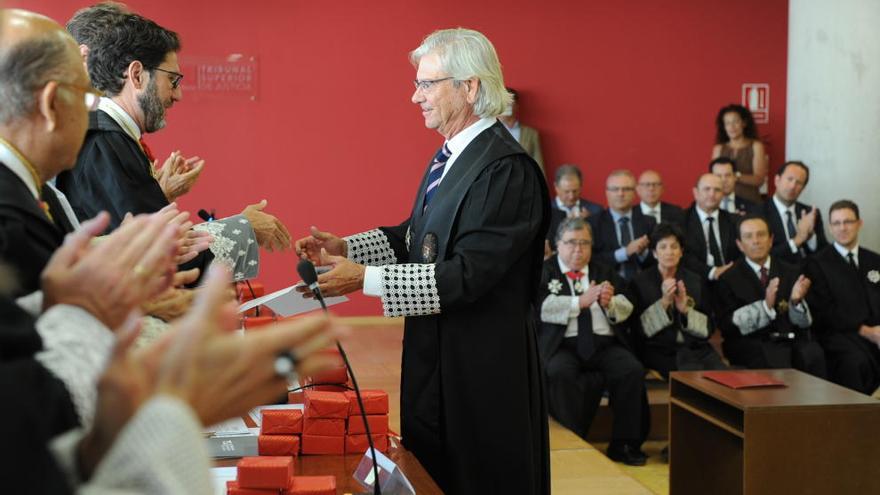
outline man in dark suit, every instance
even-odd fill
[[[0,257],[10,261],[17,273],[20,285],[12,294],[16,297],[38,290],[40,273],[56,248],[62,244],[64,234],[72,228],[46,182],[73,165],[88,123],[88,110],[93,110],[99,96],[91,87],[73,42],[58,43],[38,49],[39,40],[16,41],[13,34],[6,39],[12,44],[3,60],[1,85],[4,94],[14,96],[0,106]]]
[[[639,176],[636,189],[640,200],[640,209],[643,214],[654,219],[656,224],[664,222],[682,226],[684,221],[684,212],[682,208],[676,205],[662,201],[662,196],[664,189],[662,178],[659,173],[653,170],[646,170]]]
[[[797,200],[809,181],[809,168],[801,161],[788,161],[776,173],[774,180],[775,190],[773,197],[764,204],[763,213],[769,223],[774,239],[772,255],[803,267],[807,259],[828,245],[826,238],[820,212],[816,207],[807,205]]]
[[[406,316],[401,377],[401,425],[405,446],[412,451],[445,492],[465,494],[513,492],[527,494],[549,493],[549,446],[543,380],[535,335],[535,304],[549,215],[549,195],[540,169],[497,119],[510,101],[493,46],[480,32],[459,28],[438,31],[428,36],[410,57],[417,70],[412,102],[419,105],[426,127],[437,130],[446,140],[427,168],[408,219],[397,226],[379,228],[343,239],[317,231],[296,243],[297,252],[333,269],[319,276],[321,292],[330,296],[359,290],[381,299],[386,316]]]
[[[621,292],[624,282],[611,267],[592,259],[592,237],[588,222],[580,218],[569,218],[562,223],[558,240],[559,253],[544,262],[538,297],[541,324],[537,335],[547,376],[548,398],[552,414],[564,425],[583,437],[587,434],[604,388],[608,390],[610,403],[613,414],[612,439],[607,452],[610,458],[631,465],[644,465],[647,456],[639,449],[648,432],[647,400],[644,379],[644,368],[632,352],[624,323],[632,312],[632,305]]]
[[[737,236],[736,225],[730,214],[719,209],[722,196],[721,180],[713,174],[703,174],[699,179],[694,190],[695,203],[686,211],[685,226],[685,253],[684,266],[711,282],[717,281],[723,273],[731,267],[733,263],[741,254],[736,247],[735,241]]]
[[[593,249],[597,260],[615,269],[625,281],[629,280],[644,268],[652,265],[654,261],[650,254],[648,237],[655,225],[654,218],[642,214],[641,209],[633,207],[635,195],[635,177],[627,170],[619,170],[611,173],[606,182],[606,195],[609,207],[598,215],[589,218],[593,230],[595,243]]]
[[[828,363],[829,378],[836,383],[869,395],[874,393],[880,384],[880,300],[880,255],[859,245],[857,236],[863,224],[857,204],[848,200],[841,200],[832,204],[829,211],[829,223],[834,243],[813,256],[807,263],[807,274],[814,283],[808,297],[816,316],[816,326],[821,344],[825,350]]]
[[[709,165],[709,172],[719,177],[722,182],[722,197],[720,209],[736,216],[741,217],[751,213],[757,213],[759,209],[759,205],[745,198],[735,195],[735,188],[739,177],[735,171],[735,163],[730,157],[719,157],[712,160]]]
[[[773,239],[765,219],[755,214],[743,218],[738,229],[737,247],[746,255],[721,277],[718,293],[719,322],[724,338],[723,347],[725,355],[732,364],[749,368],[796,368],[822,378],[827,375],[823,351],[810,335],[811,313],[805,298],[810,287],[810,280],[800,273],[798,268],[770,255]]]

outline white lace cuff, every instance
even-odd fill
[[[700,338],[707,338],[709,333],[708,324],[708,318],[706,315],[692,307],[690,307],[686,315],[687,324],[684,330],[693,336]]]
[[[379,229],[374,229],[369,231],[356,234],[344,238],[347,245],[347,255],[348,259],[356,263],[369,266],[374,266],[391,265],[397,263],[396,256],[390,244],[386,235]]]
[[[767,310],[764,300],[762,299],[737,309],[732,316],[732,321],[739,329],[742,335],[746,336],[768,325],[772,320],[770,315]]]
[[[246,217],[241,214],[196,225],[192,229],[209,233],[215,238],[209,248],[214,256],[215,261],[221,261],[230,266],[233,273],[233,281],[240,281],[255,278],[259,272],[259,247],[256,241],[256,234]]]
[[[122,430],[102,461],[98,465],[89,483],[79,493],[103,494],[112,489],[142,494],[213,494],[208,453],[201,433],[202,427],[198,419],[186,404],[169,396],[158,396],[145,403]]]
[[[663,308],[662,301],[659,299],[647,308],[640,317],[640,320],[643,331],[648,338],[652,337],[673,323],[666,309]]]
[[[397,264],[382,266],[382,302],[385,316],[393,317],[398,316],[414,316],[436,314],[441,312],[439,295],[435,275],[435,264]]]
[[[613,295],[606,313],[611,323],[616,324],[623,322],[630,316],[633,310],[633,305],[623,294],[618,294],[614,296]]]
[[[43,295],[42,291],[37,291],[21,297],[16,300],[16,304],[25,311],[35,318],[39,317],[40,313],[42,312],[43,300]]]
[[[806,301],[802,301],[797,305],[789,305],[789,318],[792,324],[800,328],[808,328],[812,323],[812,318],[811,313]]]
[[[563,296],[550,294],[543,301],[541,308],[541,320],[547,323],[563,325],[567,325],[572,315],[572,299],[576,300],[577,296]]]
[[[115,343],[115,335],[91,314],[79,307],[66,305],[55,305],[36,321],[36,328],[43,341],[44,349],[36,354],[36,359],[63,382],[71,397],[83,427],[88,428],[92,423],[96,399],[96,385]]]

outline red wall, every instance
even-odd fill
[[[483,31],[498,49],[508,84],[521,91],[523,121],[540,130],[549,174],[564,161],[580,164],[586,175],[585,195],[604,203],[603,182],[609,170],[624,167],[638,172],[650,166],[664,173],[668,200],[689,204],[692,182],[706,167],[713,142],[715,113],[724,103],[739,102],[742,83],[770,83],[770,124],[759,126],[774,164],[781,160],[784,147],[788,2],[784,0],[744,0],[734,3],[713,0],[657,1],[520,2],[489,0],[480,2],[342,1],[263,0],[255,2],[212,1],[130,0],[131,8],[180,33],[185,47],[180,55],[185,69],[203,57],[222,58],[234,53],[257,56],[260,81],[256,100],[190,91],[168,114],[168,128],[150,138],[151,147],[161,156],[177,148],[207,158],[207,167],[195,189],[181,203],[188,208],[214,207],[224,215],[236,213],[246,204],[264,198],[297,238],[305,234],[310,223],[342,235],[401,221],[407,214],[424,167],[442,139],[424,128],[418,109],[410,102],[414,72],[406,55],[433,29],[462,25]],[[273,290],[296,279],[293,254],[265,254],[261,278]],[[86,1],[20,0],[6,3],[41,12],[63,22]],[[340,314],[378,314],[379,303],[359,295]]]

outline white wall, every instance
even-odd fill
[[[790,0],[786,146],[786,158],[802,160],[811,167],[811,179],[800,200],[820,207],[827,227],[827,209],[834,200],[846,198],[854,200],[859,206],[865,225],[860,236],[861,244],[876,251],[880,250],[880,0]]]

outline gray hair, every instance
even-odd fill
[[[569,164],[564,164],[557,169],[555,173],[555,184],[559,184],[562,179],[567,176],[576,176],[581,185],[583,181],[582,177],[582,173],[579,168],[575,165]]]
[[[565,233],[571,231],[576,231],[586,229],[590,233],[590,237],[593,237],[591,225],[584,217],[570,217],[561,221],[557,229],[556,238],[557,243],[560,241]]]
[[[0,49],[0,112],[0,125],[6,125],[32,112],[37,102],[37,96],[34,90],[41,87],[52,80],[64,80],[69,79],[67,64],[69,56],[67,52],[69,48],[63,38],[56,33],[18,42],[11,46]]]
[[[455,83],[474,77],[479,78],[479,87],[473,109],[475,114],[483,118],[496,117],[504,113],[513,100],[512,95],[505,88],[501,67],[494,46],[484,35],[477,31],[463,28],[453,28],[433,32],[424,39],[421,45],[410,53],[410,60],[416,67],[421,58],[430,53],[436,53],[440,59],[441,66],[451,77],[455,78]]]

